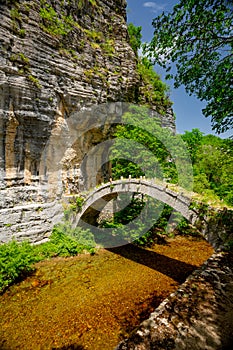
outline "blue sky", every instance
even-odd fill
[[[203,116],[202,110],[205,106],[205,103],[200,101],[194,96],[189,96],[185,91],[183,86],[175,90],[170,80],[165,82],[170,86],[170,98],[173,103],[173,108],[176,118],[177,133],[182,133],[186,130],[191,130],[194,128],[198,128],[206,134],[216,134],[211,128],[211,119]],[[142,26],[142,34],[143,36],[142,41],[150,41],[153,35],[152,20],[164,11],[166,12],[170,12],[175,4],[176,4],[180,1],[172,0],[163,1],[159,0],[154,1],[136,0],[127,0],[128,5],[127,10],[128,22],[132,22],[135,26]],[[161,76],[162,80],[165,81],[165,72],[159,67],[155,69]],[[217,136],[223,137],[224,138],[230,136],[233,132],[228,132]]]

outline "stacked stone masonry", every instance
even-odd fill
[[[159,350],[228,350],[232,349],[233,341],[232,331],[233,319],[233,257],[232,253],[225,253],[216,253],[204,263],[202,267],[198,269],[181,285],[177,291],[172,294],[160,304],[158,308],[132,333],[130,337],[119,344],[116,350],[150,350],[154,349]]]

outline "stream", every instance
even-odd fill
[[[111,350],[151,313],[159,304],[185,280],[188,275],[212,255],[213,250],[207,242],[200,238],[178,236],[167,240],[166,244],[156,244],[151,248],[141,248],[130,244],[120,247],[106,250],[101,248],[95,255],[84,254],[76,257],[66,258],[55,258],[49,261],[44,261],[35,265],[35,271],[28,277],[17,284],[10,287],[0,298],[0,350],[21,350],[74,349]]]

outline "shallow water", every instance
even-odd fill
[[[108,250],[99,250],[95,256],[85,255],[64,259],[58,258],[36,264],[36,271],[22,282],[9,288],[0,298],[0,349],[5,350],[23,349],[28,350],[45,349],[77,349],[112,350],[122,338],[126,337],[131,330],[150,314],[158,304],[181,284],[189,274],[206,260],[214,252],[208,243],[200,239],[194,238],[177,237],[169,240],[167,245],[154,245],[153,249],[144,249],[129,245]]]

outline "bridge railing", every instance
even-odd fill
[[[116,180],[109,179],[109,182],[101,184],[90,190],[75,197],[82,198],[82,204],[79,211],[76,215],[75,222],[78,223],[85,211],[93,206],[96,201],[98,205],[93,207],[93,209],[98,211],[98,208],[104,208],[104,206],[107,202],[102,197],[112,199],[111,194],[125,192],[142,193],[157,199],[172,207],[177,211],[181,213],[183,217],[190,221],[210,244],[216,249],[220,247],[232,244],[233,247],[233,210],[230,208],[220,208],[212,207],[209,204],[193,199],[194,194],[193,192],[189,192],[177,185],[168,183],[157,179],[146,179],[145,177],[135,178],[129,177]]]

